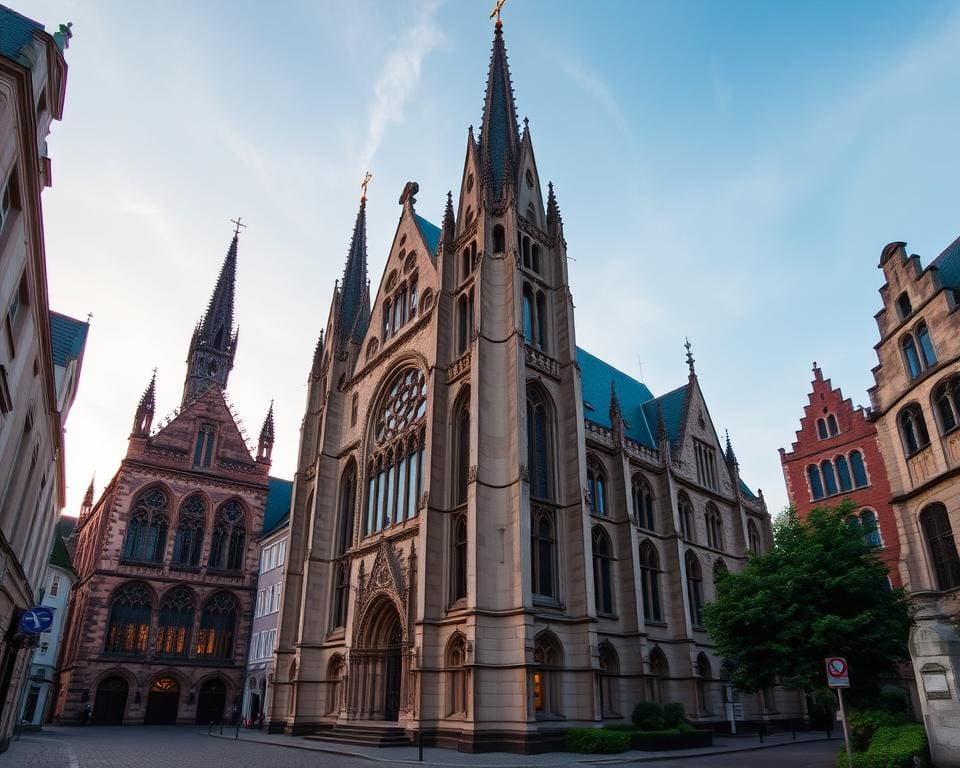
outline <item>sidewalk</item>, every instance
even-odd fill
[[[240,728],[239,740],[281,747],[334,754],[364,759],[377,763],[395,763],[438,766],[449,768],[526,768],[530,766],[552,766],[605,765],[683,759],[756,750],[805,742],[824,741],[828,739],[823,732],[810,733],[797,732],[795,742],[792,732],[778,733],[765,736],[762,743],[756,734],[716,736],[712,747],[698,749],[654,752],[633,750],[615,755],[587,755],[563,752],[555,752],[531,755],[497,752],[473,754],[432,747],[423,748],[423,763],[418,762],[418,750],[416,746],[383,748],[315,741],[299,737],[263,733],[255,730]],[[210,737],[235,740],[235,729],[225,729],[222,737],[217,730]],[[833,740],[840,744],[843,738],[838,734]],[[199,731],[200,735],[207,736],[206,731]]]

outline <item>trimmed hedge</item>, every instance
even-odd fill
[[[634,708],[631,718],[636,727],[645,731],[655,731],[662,730],[665,726],[663,709],[658,703],[650,701],[641,701]]]
[[[882,726],[877,728],[866,751],[853,753],[853,767],[848,766],[845,748],[841,746],[837,759],[837,768],[915,768],[914,758],[919,757],[921,766],[928,765],[927,756],[928,746],[926,733],[923,725],[916,724],[894,726]]]
[[[582,728],[571,728],[566,735],[566,746],[568,751],[573,752],[591,754],[607,754],[623,752],[631,748],[631,739],[629,733],[602,729]]]

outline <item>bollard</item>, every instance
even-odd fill
[[[796,741],[797,739],[796,729],[794,726],[792,733],[793,741]]]
[[[240,723],[241,721],[238,717],[237,721],[235,735],[235,740],[238,740],[239,736],[240,728]]]
[[[423,753],[422,734],[422,730],[418,729],[418,758],[419,762],[423,762]]]
[[[211,735],[212,733],[213,721],[210,721],[208,727],[208,735]]]
[[[223,720],[221,716],[219,735],[223,735]]]

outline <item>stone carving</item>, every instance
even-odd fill
[[[448,384],[459,378],[470,370],[471,358],[471,353],[468,349],[466,353],[450,364],[447,368],[447,382]]]
[[[556,360],[542,352],[526,344],[525,349],[525,358],[528,365],[555,379],[560,379],[560,369],[559,364]]]
[[[519,474],[520,480],[525,482],[529,482],[529,474],[527,465],[521,464],[519,467]]]
[[[476,464],[469,466],[468,473],[468,482],[476,482],[478,475],[478,468]]]

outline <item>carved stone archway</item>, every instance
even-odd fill
[[[402,611],[389,593],[383,591],[371,599],[359,625],[355,644],[350,653],[350,664],[348,717],[352,719],[396,721],[409,714],[410,662],[409,644]]]

